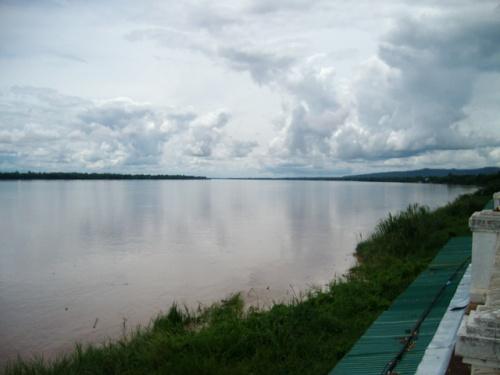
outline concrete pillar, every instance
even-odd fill
[[[473,234],[471,292],[470,296],[471,302],[480,303],[475,310],[470,311],[469,315],[465,315],[460,326],[455,350],[457,354],[463,357],[463,362],[472,364],[472,375],[500,375],[500,210],[484,210],[473,214],[469,220],[469,224]],[[496,198],[500,198],[500,194],[496,192],[494,196],[495,202],[495,208],[499,206]]]
[[[500,374],[500,243],[496,246],[495,264],[490,283],[485,305],[480,305],[474,310],[470,311],[469,315],[465,315],[461,323],[455,350],[457,354],[463,357],[463,362],[468,363],[472,365],[472,374],[496,375]]]
[[[472,303],[476,303],[485,304],[486,297],[495,259],[495,253],[497,241],[500,242],[500,211],[484,210],[473,214],[469,220],[469,225],[473,233],[472,256],[472,273],[470,299]]]

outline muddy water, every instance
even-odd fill
[[[0,182],[0,363],[20,353],[24,358],[36,353],[51,357],[70,348],[75,341],[96,342],[120,336],[124,329],[144,324],[175,301],[192,307],[222,298],[235,291],[242,291],[246,301],[262,306],[298,293],[314,285],[321,286],[353,265],[352,253],[358,240],[367,236],[379,219],[416,201],[436,208],[465,192],[466,188],[439,185],[417,184],[304,181],[241,181],[213,180],[208,181],[56,181]]]

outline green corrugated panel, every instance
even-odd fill
[[[330,373],[330,375],[354,375],[358,374],[369,375],[379,375],[387,363],[394,358],[402,347],[401,339],[405,337],[445,283],[455,271],[471,254],[472,237],[458,237],[450,240],[439,252],[428,267],[414,281],[393,303],[389,309],[381,314],[378,318]],[[418,338],[411,350],[407,352],[395,369],[399,375],[414,374],[420,362],[427,347],[434,335],[465,270],[463,270],[446,289],[421,326]]]

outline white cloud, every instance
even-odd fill
[[[296,167],[300,172],[304,167],[323,166],[326,170],[343,161],[364,161],[369,164],[373,160],[405,158],[421,165],[432,164],[430,156],[440,155],[441,166],[457,159],[452,156],[467,150],[470,157],[464,160],[465,165],[478,165],[478,160],[488,163],[498,164],[500,160],[490,157],[496,153],[484,152],[500,147],[500,121],[490,116],[490,124],[471,123],[467,106],[473,98],[475,83],[485,74],[498,74],[500,70],[500,20],[498,12],[484,9],[465,16],[453,11],[430,16],[426,15],[400,19],[382,43],[378,54],[360,66],[356,78],[346,82],[337,78],[333,67],[320,56],[293,65],[285,72],[274,74],[271,83],[287,93],[290,99],[283,116],[281,132],[270,143],[270,152],[278,157],[265,161],[288,167],[290,174]],[[415,157],[424,154],[428,157]]]
[[[21,168],[36,168],[74,170],[98,170],[133,171],[166,170],[183,173],[179,166],[189,168],[193,158],[206,158],[214,156],[218,152],[224,152],[222,144],[231,142],[224,129],[231,117],[225,109],[197,115],[193,110],[184,111],[170,108],[157,108],[147,103],[137,103],[124,97],[100,102],[95,102],[63,95],[53,90],[27,87],[15,87],[0,94],[0,167],[8,169]],[[249,146],[243,142],[241,156],[245,156]],[[167,154],[172,155],[172,159],[164,159]]]

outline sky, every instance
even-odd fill
[[[331,0],[131,1],[0,0],[0,171],[18,170],[182,174],[229,177],[335,176],[380,171],[431,168],[470,168],[500,165],[500,1],[409,1]]]

